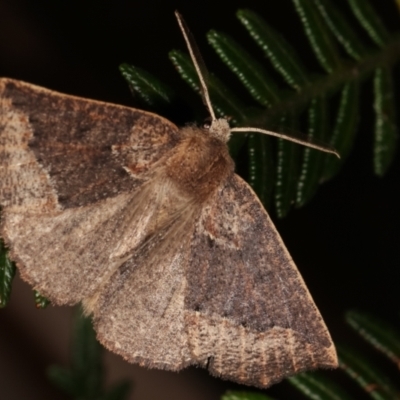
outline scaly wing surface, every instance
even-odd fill
[[[336,352],[326,327],[294,263],[276,229],[257,197],[247,184],[236,175],[232,175],[202,213],[193,235],[189,259],[186,268],[185,322],[193,358],[207,367],[215,375],[249,385],[265,387],[291,374],[308,369],[337,366]]]
[[[155,178],[162,162],[179,138],[179,132],[175,125],[156,115],[135,109],[68,96],[25,83],[4,78],[0,80],[0,203],[2,213],[0,227],[0,234],[9,246],[12,259],[16,261],[24,278],[54,302],[60,304],[73,303],[94,295],[97,289],[149,232],[148,224],[161,205]]]
[[[4,207],[22,207],[22,212],[35,209],[43,212],[50,208],[56,210],[88,205],[100,200],[109,198],[131,190],[142,183],[145,176],[154,166],[179,140],[179,130],[175,125],[159,116],[143,111],[130,108],[61,94],[23,82],[2,78],[0,84],[0,204]]]

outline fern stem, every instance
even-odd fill
[[[305,108],[313,98],[320,97],[329,93],[333,93],[342,88],[345,84],[356,81],[362,81],[371,77],[377,68],[382,67],[388,68],[395,64],[400,58],[400,36],[395,36],[385,47],[363,58],[357,62],[348,62],[330,74],[317,77],[311,82],[305,85],[300,92],[291,94],[277,104],[270,107],[267,113],[264,112],[261,122],[266,125],[271,121],[273,121],[279,116],[289,112],[295,114],[304,110]]]

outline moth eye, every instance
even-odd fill
[[[206,129],[209,129],[212,123],[212,118],[213,117],[209,116],[205,118],[204,121],[203,127]]]
[[[195,312],[199,312],[200,310],[200,305],[196,305],[195,304],[194,309]]]
[[[209,356],[207,360],[206,367],[206,369],[209,369],[209,367],[211,364],[214,358],[215,357]]]
[[[127,173],[125,169],[124,168],[120,168],[116,170],[117,174],[122,177],[123,175],[124,177]]]

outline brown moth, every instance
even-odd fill
[[[177,371],[189,365],[199,365],[207,368],[214,375],[248,385],[266,387],[289,375],[308,369],[337,366],[336,352],[328,331],[291,257],[264,208],[248,184],[234,173],[234,165],[226,145],[231,131],[226,120],[215,118],[201,71],[194,54],[186,28],[177,16],[203,86],[203,93],[212,117],[210,128],[187,126],[180,129],[160,116],[132,108],[69,96],[12,79],[0,78],[0,204],[2,208],[0,231],[23,278],[56,305],[83,303],[86,311],[92,315],[98,338],[103,345],[131,362],[145,366]]]

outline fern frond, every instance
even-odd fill
[[[384,175],[393,161],[398,139],[398,134],[395,119],[394,90],[394,85],[392,79],[392,74],[389,68],[385,67],[380,67],[375,70],[374,81],[374,92],[375,96],[374,107],[376,115],[374,150],[374,165],[375,173],[380,176]]]
[[[271,142],[271,138],[265,135],[259,135],[253,133],[249,135],[247,143],[248,153],[248,181],[249,183],[257,193],[263,204],[268,208],[270,205],[272,199],[273,185],[275,178],[275,173]]]
[[[280,91],[273,78],[266,72],[264,67],[249,53],[242,47],[234,41],[228,36],[212,29],[207,36],[208,41],[220,57],[228,66],[246,88],[256,102],[267,107],[275,103],[279,100]]]
[[[342,62],[340,58],[338,50],[328,27],[324,22],[322,17],[315,6],[312,1],[306,0],[293,0],[294,5],[297,12],[303,25],[304,30],[316,57],[322,67],[327,73],[331,73],[341,67]]]
[[[133,94],[138,96],[145,103],[154,109],[158,109],[169,106],[174,101],[175,93],[169,86],[163,83],[152,75],[140,68],[124,63],[119,68],[122,75],[128,83]]]
[[[276,213],[281,219],[289,212],[296,194],[300,169],[301,148],[294,143],[279,139],[277,143],[276,168],[275,204]],[[298,125],[298,118],[292,115],[290,115],[281,119],[281,126],[283,129],[287,127],[292,128],[295,130]]]
[[[351,152],[359,122],[360,86],[374,78],[374,108],[376,116],[373,165],[375,174],[383,176],[394,159],[397,139],[397,129],[395,121],[392,70],[400,58],[400,35],[389,33],[367,0],[353,0],[348,3],[360,27],[367,31],[372,43],[364,43],[354,25],[336,4],[329,0],[291,0],[301,21],[312,50],[324,73],[308,71],[293,47],[258,15],[249,10],[238,10],[237,17],[270,62],[270,66],[258,61],[256,54],[251,54],[229,35],[212,29],[207,36],[208,41],[226,66],[235,74],[240,82],[254,100],[254,105],[246,104],[218,78],[211,74],[209,83],[212,100],[219,115],[228,117],[233,125],[256,126],[274,130],[292,131],[291,127],[281,121],[298,121],[305,115],[309,116],[307,126],[308,140],[328,143],[341,154],[341,160],[337,160],[332,156],[320,155],[315,150],[301,149],[294,151],[292,145],[264,139],[260,140],[251,135],[247,139],[242,135],[233,135],[230,145],[232,155],[236,157],[243,146],[247,146],[248,166],[241,171],[253,187],[265,205],[269,208],[273,197],[277,215],[283,218],[294,203],[298,208],[308,202],[316,191],[319,183],[330,179],[336,175]],[[194,90],[199,91],[198,79],[188,57],[177,51],[171,51],[170,58],[181,76]],[[288,87],[279,87],[270,71],[271,66],[280,75]],[[339,106],[327,116],[326,109],[332,110],[331,99],[336,92],[340,96]],[[342,56],[342,49],[349,57]]]
[[[370,22],[371,7],[366,7],[363,2],[357,10],[364,26],[368,25],[369,33],[375,42],[379,44],[381,50],[369,49],[363,44],[340,11],[329,0],[314,0],[315,8],[307,1],[295,1],[296,9],[301,17],[305,31],[315,55],[321,66],[329,74],[315,79],[307,79],[310,83],[302,89],[300,94],[295,94],[268,110],[269,118],[290,108],[293,113],[301,113],[303,108],[314,98],[322,96],[328,96],[342,90],[342,100],[337,114],[335,128],[331,135],[330,144],[334,146],[338,144],[344,146],[338,149],[344,151],[344,156],[339,163],[334,160],[327,162],[331,165],[325,179],[332,177],[337,173],[344,160],[349,153],[354,139],[357,121],[354,117],[345,128],[341,122],[346,114],[355,116],[359,113],[352,114],[359,101],[354,92],[347,93],[346,87],[352,86],[354,91],[358,91],[357,86],[383,68],[389,71],[399,59],[400,53],[400,44],[398,36],[388,34],[373,12],[374,17]],[[375,157],[374,168],[376,174],[383,175],[392,161],[395,153],[397,134],[394,112],[394,106],[392,93],[394,85],[390,80],[388,71],[385,88],[380,91],[375,90],[375,107],[377,124],[382,121],[375,131],[376,138],[374,148]],[[255,40],[259,44],[279,73],[287,62],[284,58],[278,63],[276,57],[272,56],[270,51],[266,52],[267,45],[260,39],[263,31],[270,31],[265,27],[266,23],[253,13],[245,10],[238,13],[241,21]],[[337,50],[327,29],[329,29],[343,48],[355,61],[339,58]],[[385,107],[377,107],[376,105],[383,97],[386,101]],[[352,101],[346,101],[346,95],[352,97]],[[316,15],[316,10],[320,12],[320,16]],[[281,75],[286,79],[287,73]],[[353,1],[353,9],[357,8]],[[387,146],[381,146],[382,141]],[[349,131],[348,126],[354,128]],[[385,93],[386,97],[379,94]]]
[[[378,14],[369,1],[361,0],[349,0],[349,4],[354,14],[362,26],[368,34],[373,41],[380,47],[384,47],[390,40],[390,34],[386,29]]]
[[[400,333],[392,326],[387,322],[373,315],[363,312],[353,310],[347,312],[345,316],[347,323],[362,337],[373,347],[382,353],[396,365],[400,370]]]
[[[338,108],[336,121],[330,139],[330,144],[338,151],[341,156],[341,160],[331,157],[326,157],[325,162],[324,173],[323,180],[327,180],[333,177],[339,170],[342,164],[348,157],[353,146],[358,126],[360,113],[359,112],[359,99],[360,95],[359,82],[356,81],[345,84],[341,91],[339,107]]]
[[[296,52],[286,41],[282,36],[271,27],[266,24],[264,20],[256,14],[248,10],[238,10],[237,15],[238,19],[250,34],[253,39],[261,48],[273,66],[282,76],[285,81],[294,89],[299,91],[309,83],[308,78],[308,74],[306,69],[301,62]]]
[[[304,372],[291,377],[287,379],[291,384],[308,398],[314,400],[352,400],[352,397],[340,386],[331,379],[330,379],[323,373],[319,371],[312,372]]]
[[[316,6],[333,34],[342,46],[349,56],[355,60],[359,60],[367,55],[368,51],[366,47],[359,38],[344,14],[328,0],[314,0],[315,7]]]
[[[50,304],[50,300],[49,300],[45,297],[41,295],[38,291],[34,290],[34,299],[36,307],[37,308],[41,309],[45,308]]]
[[[310,148],[305,148],[303,152],[303,159],[301,165],[300,173],[298,177],[296,201],[296,206],[301,207],[313,196],[317,189],[321,176],[321,170],[322,172],[327,154]],[[311,104],[308,111],[308,138],[314,141],[324,142],[327,138],[328,121],[327,114],[327,101],[325,97],[320,97],[312,100]]]
[[[9,260],[6,249],[2,240],[0,238],[0,308],[4,308],[7,305],[10,298],[12,286],[12,282],[15,275],[16,269],[15,264]]]
[[[394,385],[380,368],[371,360],[366,356],[357,350],[346,346],[337,346],[339,361],[339,367],[368,394],[374,399],[379,400],[391,400],[399,398],[399,388]]]

